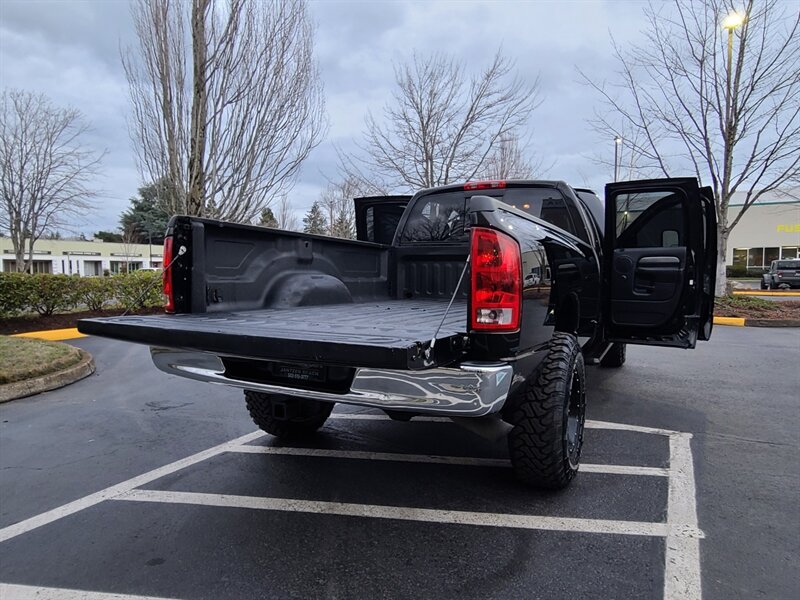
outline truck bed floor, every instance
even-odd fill
[[[383,368],[414,369],[435,366],[424,362],[421,355],[445,315],[447,300],[394,300],[389,301],[244,311],[240,312],[95,318],[80,321],[78,329],[84,333],[111,337],[154,346],[200,350],[222,354],[255,358]],[[453,359],[461,337],[466,331],[466,302],[455,302],[451,308],[437,337],[435,362],[440,365]]]

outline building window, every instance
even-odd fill
[[[763,267],[764,263],[764,248],[750,248],[748,251],[748,267]]]
[[[34,260],[32,266],[32,273],[52,273],[52,261],[40,261]],[[16,272],[16,260],[5,260],[3,270],[6,272]]]
[[[142,262],[136,262],[132,261],[128,262],[124,261],[110,261],[110,270],[112,274],[117,274],[131,272],[142,268]]]
[[[776,247],[769,247],[765,248],[764,263],[766,266],[770,265],[773,260],[778,260],[780,257],[780,248]]]
[[[84,276],[102,276],[103,272],[102,265],[102,261],[93,261],[86,260],[84,263]]]
[[[781,258],[786,259],[794,259],[798,258],[798,247],[782,247],[782,253]]]
[[[748,252],[746,248],[734,248],[733,253],[733,266],[735,267],[746,268],[747,264],[747,252]]]

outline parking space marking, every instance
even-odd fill
[[[224,452],[229,448],[248,443],[265,435],[262,431],[256,431],[205,450],[180,460],[155,469],[69,503],[6,527],[0,530],[0,543],[95,505],[167,475],[210,458]]]
[[[277,511],[309,513],[508,528],[642,536],[664,537],[666,545],[664,592],[664,600],[699,600],[702,596],[699,540],[705,536],[698,526],[694,471],[689,434],[664,429],[600,421],[586,420],[586,428],[629,431],[668,437],[670,452],[669,469],[620,465],[583,464],[582,471],[618,475],[668,476],[667,523],[622,521],[474,512],[242,496],[135,489],[162,477],[227,452],[299,455],[319,457],[388,460],[430,463],[498,466],[506,460],[484,458],[334,450],[251,446],[247,444],[266,435],[261,431],[252,432],[130,479],[0,530],[0,543],[107,500],[132,501],[246,508]],[[0,584],[0,596],[47,598],[145,598],[134,596],[94,595],[90,592]],[[387,415],[368,413],[335,413],[331,419],[382,421],[391,419]],[[452,422],[447,417],[417,417],[415,421]]]
[[[297,499],[186,492],[135,489],[112,499],[118,501],[150,502],[264,510],[284,512],[293,512],[435,523],[540,530],[660,537],[667,537],[667,524],[663,523],[557,517],[449,510],[380,505],[301,500]]]
[[[586,420],[585,424],[586,428],[593,429],[601,429],[627,431],[664,436],[669,436],[679,433],[671,430],[629,424],[591,420]]]
[[[147,596],[107,593],[63,588],[41,587],[0,583],[0,598],[10,600],[171,600],[167,598]]]
[[[687,433],[677,433],[670,436],[670,469],[667,516],[668,532],[666,543],[666,550],[664,584],[664,600],[699,600],[702,596],[699,540],[703,535],[699,528],[696,505],[696,493],[693,460],[690,446],[692,435]],[[699,535],[690,535],[693,529]]]
[[[508,459],[497,459],[491,458],[393,453],[285,447],[241,445],[228,448],[227,452],[254,454],[297,456],[324,458],[386,461],[472,466],[503,468],[510,468],[510,463]],[[626,475],[657,476],[665,477],[669,476],[669,470],[664,468],[621,465],[589,464],[581,464],[580,468],[581,472],[605,474]]]
[[[619,423],[591,420],[587,419],[584,426],[589,429],[602,429],[628,431],[655,435],[670,436],[680,432],[658,428]],[[356,420],[368,420],[387,421],[392,420],[390,416],[384,414],[362,413],[335,413],[330,415],[329,419]],[[452,423],[453,421],[448,417],[414,416],[410,422],[441,422]]]

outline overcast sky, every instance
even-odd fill
[[[304,212],[318,196],[327,179],[336,177],[335,144],[348,149],[360,134],[368,109],[377,115],[390,96],[394,81],[392,63],[408,59],[413,52],[447,52],[466,62],[469,68],[479,69],[489,61],[499,45],[516,63],[521,77],[532,82],[539,74],[544,101],[532,118],[531,150],[554,165],[544,176],[601,189],[611,176],[590,159],[601,150],[613,155],[613,140],[601,140],[585,125],[597,97],[578,83],[577,67],[599,78],[613,75],[614,66],[608,32],[623,44],[637,39],[644,24],[641,1],[562,0],[526,2],[340,2],[324,0],[311,3],[311,14],[317,26],[316,51],[324,81],[330,130],[326,139],[310,156],[290,197],[299,213]],[[0,0],[0,85],[45,93],[58,105],[70,105],[82,111],[93,126],[91,145],[109,151],[104,164],[105,177],[99,184],[105,191],[95,214],[89,216],[80,231],[113,230],[118,226],[118,216],[141,183],[126,128],[127,94],[118,48],[133,36],[127,0],[62,1]]]

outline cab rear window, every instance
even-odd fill
[[[401,237],[403,242],[432,242],[466,239],[466,221],[467,199],[473,195],[490,195],[499,199],[513,207],[550,223],[584,240],[588,237],[576,208],[570,207],[560,191],[554,188],[529,188],[527,189],[506,189],[502,195],[495,192],[488,194],[483,191],[474,193],[458,191],[430,195],[418,199],[412,208]]]
[[[777,261],[776,266],[777,269],[795,269],[800,270],[800,260],[792,260],[790,261]]]

